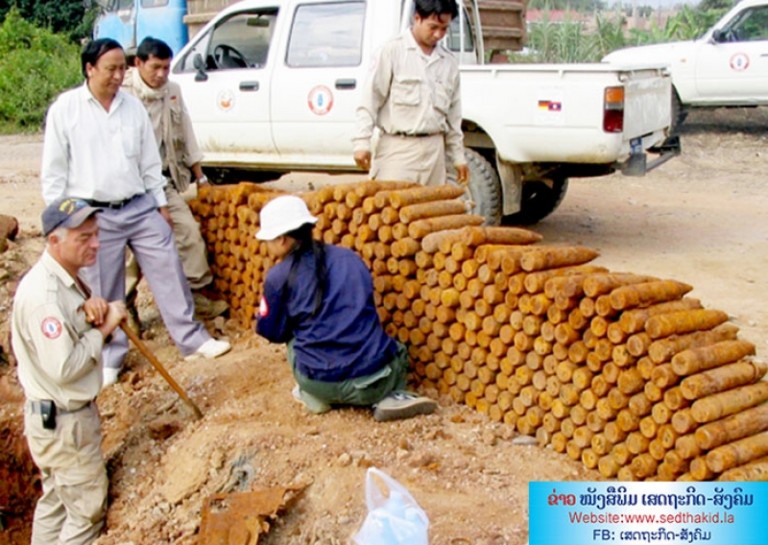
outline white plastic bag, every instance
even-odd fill
[[[428,545],[428,533],[429,521],[427,515],[408,491],[397,481],[379,469],[372,467],[366,473],[366,501],[368,513],[361,528],[353,538],[355,545]]]

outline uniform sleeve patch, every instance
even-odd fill
[[[47,317],[43,319],[41,325],[41,329],[44,336],[52,340],[58,338],[61,334],[63,329],[60,320],[55,317]]]
[[[265,298],[262,296],[260,301],[259,310],[259,316],[263,318],[264,317],[268,316],[269,312],[268,304]]]

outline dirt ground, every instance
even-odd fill
[[[600,480],[599,474],[551,450],[516,443],[513,431],[445,398],[436,414],[401,422],[376,424],[367,410],[341,409],[322,416],[308,415],[291,397],[292,380],[282,350],[224,321],[207,325],[233,340],[233,352],[213,362],[184,363],[170,341],[147,292],[142,292],[141,316],[147,344],[201,408],[205,416],[199,422],[146,361],[132,350],[127,362],[130,371],[99,397],[111,485],[107,533],[97,542],[101,545],[162,543],[197,544],[202,503],[210,494],[264,487],[302,487],[260,544],[348,544],[365,517],[364,479],[366,467],[379,466],[410,489],[430,518],[430,542],[439,545],[521,545],[527,542],[528,482],[532,480]],[[768,112],[735,110],[691,114],[682,136],[683,154],[643,178],[609,177],[573,181],[561,209],[536,227],[546,242],[565,242],[593,247],[602,253],[596,262],[616,271],[628,271],[688,282],[706,307],[725,310],[741,331],[740,337],[757,345],[759,356],[768,350],[768,313],[766,309],[768,238],[768,192],[764,191],[768,156]],[[18,240],[0,258],[0,338],[7,355],[7,321],[17,277],[36,260],[42,248],[38,218],[42,207],[38,176],[41,146],[40,136],[0,136],[0,213],[18,217],[22,230]],[[29,513],[34,501],[35,479],[20,435],[22,398],[12,368],[0,362],[0,480],[0,545],[28,542]]]

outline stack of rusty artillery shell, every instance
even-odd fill
[[[272,263],[268,258],[265,245],[254,238],[259,224],[259,211],[265,203],[279,193],[261,188],[256,184],[243,183],[232,186],[203,186],[199,190],[197,199],[190,202],[190,208],[200,223],[202,235],[207,245],[209,260],[214,278],[214,288],[219,296],[229,302],[232,316],[239,319],[245,327],[250,327],[258,304],[263,278]]]
[[[608,477],[626,480],[768,479],[768,383],[761,381],[767,366],[754,358],[754,346],[737,338],[738,330],[723,312],[703,308],[686,283],[630,273],[614,273],[591,263],[598,255],[592,248],[541,244],[541,236],[527,229],[482,226],[482,217],[467,214],[462,189],[453,186],[423,187],[401,182],[366,182],[325,187],[302,196],[317,217],[316,238],[356,250],[372,272],[375,300],[385,331],[408,346],[415,378],[423,385],[507,424]],[[255,239],[260,208],[278,193],[247,184],[206,188],[193,205],[212,257],[216,285],[245,326],[251,327],[263,280],[271,264],[264,244]]]

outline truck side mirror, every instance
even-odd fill
[[[202,56],[200,53],[196,53],[193,59],[193,65],[197,70],[195,77],[195,81],[208,81],[208,76],[205,70],[206,66]]]
[[[726,32],[720,29],[717,29],[713,31],[712,36],[712,42],[717,43],[722,43],[728,41],[727,39]]]

